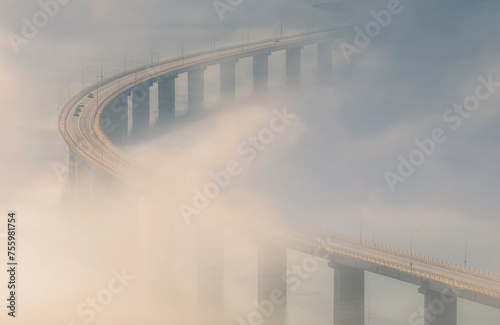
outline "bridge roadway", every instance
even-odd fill
[[[157,64],[134,69],[100,81],[77,94],[64,106],[59,118],[59,131],[71,150],[82,160],[108,175],[130,182],[139,188],[160,182],[154,177],[143,170],[132,161],[106,137],[100,125],[100,116],[104,108],[117,96],[130,90],[143,82],[163,76],[173,77],[181,73],[203,68],[209,65],[265,53],[322,42],[332,42],[345,35],[345,30],[335,30],[284,38],[279,42],[268,40],[224,48],[213,51],[207,51],[171,60],[162,61]],[[326,252],[333,267],[339,263],[397,279],[439,291],[448,286],[460,289],[460,297],[500,309],[500,279],[498,275],[463,267],[447,262],[367,242],[351,237],[311,227],[263,227],[257,224],[250,228],[245,221],[245,226],[240,228],[245,232],[249,232],[258,237],[270,239],[287,247],[315,255],[320,251]],[[79,117],[73,116],[74,110],[80,101],[85,105]],[[86,97],[90,91],[94,93],[94,98]],[[226,220],[229,224],[240,221]],[[169,186],[165,181],[162,186]]]
[[[263,53],[268,53],[294,47],[299,47],[323,41],[334,41],[346,33],[346,29],[315,33],[283,38],[280,42],[276,42],[272,39],[223,48],[212,51],[206,51],[170,60],[162,61],[157,64],[137,68],[103,80],[87,88],[76,95],[68,102],[60,113],[59,122],[59,130],[62,137],[71,149],[82,159],[108,174],[136,184],[148,182],[158,182],[128,158],[107,138],[99,124],[101,114],[104,108],[121,93],[128,92],[134,87],[146,81],[159,77],[177,76],[179,74],[229,60],[235,60]],[[79,117],[72,116],[79,102],[83,103],[84,107]],[[94,98],[87,98],[89,92],[94,93]]]
[[[500,309],[500,275],[471,268],[417,254],[383,245],[361,240],[359,238],[311,226],[292,224],[286,226],[278,225],[274,226],[270,225],[262,226],[262,222],[252,224],[246,220],[239,221],[233,218],[224,221],[245,232],[268,242],[272,242],[279,245],[329,260],[332,267],[337,263],[350,266],[377,274],[386,276],[439,292],[451,287],[458,290],[460,298],[476,302]]]

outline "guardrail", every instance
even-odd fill
[[[409,251],[392,247],[378,243],[374,243],[370,241],[362,240],[358,237],[344,234],[315,226],[305,225],[298,226],[305,230],[330,237],[330,238],[367,248],[382,252],[388,253],[394,255],[411,259],[420,262],[467,274],[483,278],[489,280],[500,282],[500,274],[498,274],[474,268],[468,267],[467,268],[462,265],[436,258],[414,253],[413,254]]]
[[[359,245],[362,241],[357,237],[338,233],[318,227],[307,225],[292,225],[291,227],[300,231],[290,231],[282,227],[274,226],[264,226],[255,220],[235,220],[235,218],[223,218],[229,223],[237,224],[242,222],[247,231],[251,229],[260,233],[274,236],[276,240],[284,239],[289,241],[323,249],[330,253],[343,255],[363,261],[376,264],[380,266],[385,266],[412,276],[418,276],[424,279],[437,281],[448,285],[478,293],[498,299],[500,299],[500,292],[486,287],[455,279],[451,277],[427,271],[417,267],[412,267],[407,264],[384,259],[369,253],[360,252],[352,248],[341,247],[329,245],[327,241],[319,240],[323,237],[333,238],[339,240]],[[398,252],[394,255],[407,257],[406,251],[383,245],[376,245],[384,248],[374,250],[389,253]],[[436,265],[449,270],[452,263],[420,255],[424,260],[433,260],[441,262]],[[477,274],[489,274],[495,281],[499,275],[488,272],[482,271]],[[460,268],[455,269],[450,270],[461,271]],[[314,239],[310,238],[312,234]]]
[[[95,91],[101,87],[111,82],[124,77],[153,68],[157,68],[168,63],[183,62],[178,68],[187,67],[197,63],[192,63],[184,65],[184,60],[207,54],[220,54],[225,51],[232,49],[239,48],[239,45],[233,44],[215,49],[199,51],[182,56],[163,60],[153,63],[137,67],[106,78],[95,83],[87,87],[69,99],[61,111],[59,117],[59,132],[66,143],[81,157],[87,160],[97,167],[105,171],[113,176],[120,177],[115,171],[99,163],[100,162],[80,148],[78,143],[67,134],[66,127],[66,123],[72,108],[89,93]],[[320,31],[313,33],[306,33],[288,36],[281,39],[282,42],[289,42],[298,39],[297,41],[305,42],[329,37],[340,36],[342,32],[348,31],[351,26],[344,26],[344,27],[329,29]],[[247,43],[242,45],[247,49],[242,49],[241,53],[256,50],[250,48],[270,41],[273,39],[266,39]],[[133,165],[124,155],[119,149],[111,146],[110,150],[114,152],[130,165]],[[135,82],[120,88],[121,91],[126,91],[128,87],[133,87],[140,83],[137,79]],[[97,136],[100,137],[100,127],[98,131],[94,130]],[[303,40],[299,39],[305,36],[311,37]],[[211,61],[204,59],[199,63]],[[168,71],[159,71],[162,73],[168,73]],[[102,108],[102,101],[98,106]],[[156,78],[152,74],[151,78]],[[281,43],[275,46],[283,45]],[[339,32],[339,36],[338,34],[333,32]]]

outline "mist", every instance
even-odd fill
[[[222,22],[212,1],[73,0],[62,6],[35,35],[16,49],[8,35],[22,33],[23,16],[30,20],[40,9],[38,1],[0,3],[0,107],[2,160],[0,193],[3,213],[15,210],[19,219],[19,320],[0,313],[1,323],[42,324],[220,324],[221,318],[231,325],[255,310],[257,253],[254,238],[226,230],[223,306],[206,306],[198,301],[196,270],[197,223],[214,218],[235,216],[284,225],[295,222],[315,225],[407,250],[413,232],[415,252],[463,264],[464,232],[467,228],[469,266],[499,273],[500,251],[498,204],[500,173],[498,90],[455,129],[442,116],[474,92],[480,77],[500,80],[500,66],[495,57],[500,41],[498,34],[500,7],[495,1],[401,1],[403,10],[359,53],[348,58],[338,42],[333,45],[333,75],[327,80],[318,79],[314,46],[302,49],[301,91],[287,90],[284,53],[276,52],[269,57],[269,97],[253,98],[251,59],[241,59],[236,70],[236,104],[220,109],[217,66],[205,70],[205,103],[209,114],[202,119],[185,122],[143,142],[119,147],[162,185],[139,192],[128,184],[93,172],[92,180],[71,188],[64,167],[67,163],[68,148],[58,133],[58,115],[64,104],[82,88],[124,70],[150,63],[152,49],[161,60],[203,50],[218,47],[276,37],[282,26],[284,35],[351,25],[363,26],[373,18],[369,12],[387,7],[387,1],[344,1],[332,4],[321,1],[243,1],[231,11],[224,12]],[[416,287],[367,274],[370,324],[407,325],[409,315],[423,305]],[[333,271],[325,263],[296,291],[289,293],[288,324],[332,324],[333,297],[327,288],[333,286]],[[399,155],[408,160],[417,140],[431,138],[434,128],[442,128],[448,137],[410,176],[390,187],[384,173],[398,173]],[[211,179],[211,174],[224,170],[230,161],[237,161],[241,170],[199,214],[186,216],[180,206],[193,206],[193,198]],[[238,148],[269,124],[271,118],[284,109],[295,117],[252,160]],[[82,314],[81,305],[99,294],[124,269],[131,279],[123,288],[101,312]],[[459,324],[497,324],[499,311],[467,302],[460,302]],[[180,116],[187,108],[187,78],[179,75],[176,109]],[[5,221],[0,227],[0,249],[2,257],[7,250]],[[304,254],[289,251],[288,265],[301,264]],[[7,274],[2,271],[0,289],[6,292]],[[163,231],[173,225],[173,234]],[[354,45],[352,37],[342,41]],[[167,250],[173,241],[175,250]]]

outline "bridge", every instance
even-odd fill
[[[59,116],[59,131],[69,148],[70,184],[76,184],[89,170],[122,180],[139,189],[160,182],[127,157],[117,146],[126,142],[145,139],[153,128],[164,128],[180,120],[204,116],[204,72],[207,66],[220,65],[221,103],[234,103],[236,86],[235,70],[239,59],[253,57],[253,82],[255,94],[265,94],[268,89],[268,57],[273,52],[286,51],[287,84],[295,88],[300,81],[301,49],[306,46],[317,46],[317,66],[320,74],[329,75],[332,71],[332,44],[348,35],[350,29],[336,29],[236,45],[197,53],[136,68],[97,82],[78,93],[64,107]],[[242,220],[236,217],[229,219],[211,219],[197,223],[199,237],[205,239],[198,246],[198,284],[201,296],[213,299],[214,292],[220,292],[223,278],[223,231],[226,226],[253,237],[258,246],[258,298],[260,302],[276,300],[276,310],[268,321],[272,323],[282,323],[282,312],[286,303],[281,304],[286,296],[287,282],[283,280],[286,273],[286,249],[293,249],[328,261],[330,267],[334,269],[334,325],[364,325],[364,272],[370,272],[416,285],[424,298],[425,324],[457,325],[457,298],[464,299],[500,309],[500,276],[495,274],[367,241],[316,227],[289,223],[285,226],[272,223],[266,220]],[[176,78],[183,73],[188,74],[188,107],[186,118],[175,117]],[[158,119],[153,126],[150,117],[151,86],[158,83]]]

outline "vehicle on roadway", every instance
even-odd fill
[[[81,102],[79,102],[78,105],[78,107],[84,107],[85,105]]]
[[[80,112],[75,110],[74,114],[72,115],[75,116],[80,116],[79,113]]]
[[[94,96],[92,92],[88,94],[88,98],[94,98]]]

